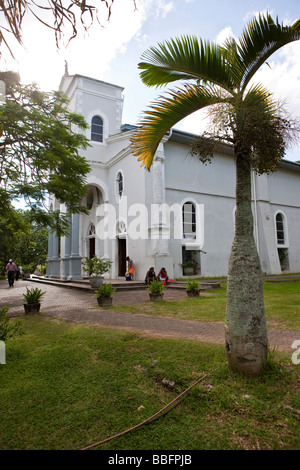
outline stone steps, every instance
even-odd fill
[[[59,278],[47,278],[40,276],[32,275],[31,278],[26,279],[29,281],[66,287],[79,289],[87,291],[93,290],[91,287],[88,279],[78,280],[63,280]],[[108,279],[103,282],[111,283],[116,290],[120,292],[138,290],[145,290],[146,288],[145,282],[141,281],[132,281],[112,280]],[[221,287],[220,286],[220,282],[216,281],[204,281],[199,283],[200,287],[200,291],[217,288]],[[168,289],[186,289],[187,282],[181,281],[168,284]]]

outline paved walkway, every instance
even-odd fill
[[[99,308],[93,292],[59,286],[38,283],[25,280],[18,280],[13,288],[9,288],[7,281],[0,281],[0,309],[5,305],[10,306],[9,315],[14,316],[24,315],[23,300],[22,294],[26,292],[26,287],[32,288],[37,286],[46,292],[42,302],[42,310],[48,317],[59,317],[71,322],[90,324],[104,328],[121,329],[135,331],[145,335],[158,337],[181,338],[219,344],[224,344],[224,326],[222,322],[201,322],[162,317],[156,317],[143,314],[131,314],[115,311],[111,309],[105,310]],[[295,340],[300,340],[300,331],[284,330],[273,329],[268,329],[268,336],[271,348],[275,347],[279,351],[290,353],[294,351],[291,346]],[[128,305],[137,304],[150,301],[146,290],[115,292],[113,301],[115,305]],[[165,301],[186,298],[186,292],[175,289],[166,289],[164,295]]]

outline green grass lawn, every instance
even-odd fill
[[[299,417],[284,406],[300,409],[300,398],[299,366],[292,364],[290,355],[274,353],[270,365],[263,376],[258,378],[246,378],[233,373],[227,368],[224,347],[191,341],[168,339],[151,339],[127,332],[83,326],[48,319],[41,315],[22,317],[25,335],[6,341],[7,363],[0,366],[0,450],[35,449],[80,449],[134,426],[151,416],[162,408],[205,374],[217,368],[206,380],[192,389],[190,395],[178,406],[160,419],[101,446],[101,450],[190,450],[213,449],[300,449]],[[164,378],[175,382],[172,387],[164,383]]]
[[[178,301],[165,301],[157,303],[152,303],[146,302],[142,304],[127,306],[121,306],[113,305],[112,309],[132,313],[140,313],[159,316],[166,316],[188,320],[211,321],[218,321],[223,322],[225,317],[227,288],[227,283],[221,283],[221,289],[214,289],[204,292],[212,295],[208,296],[203,295],[198,298],[188,298]],[[264,282],[264,291],[267,326],[281,329],[291,329],[300,330],[300,281],[293,282]]]

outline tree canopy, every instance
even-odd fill
[[[86,0],[71,0],[67,1],[63,0],[43,0],[38,1],[32,0],[0,0],[0,13],[2,13],[2,21],[0,24],[0,45],[2,41],[13,55],[9,37],[12,36],[20,43],[22,43],[22,28],[24,18],[30,17],[39,22],[44,26],[53,30],[55,35],[56,45],[58,46],[65,31],[70,27],[69,38],[70,40],[77,36],[78,28],[79,23],[86,31],[95,20],[101,25],[103,13],[99,11],[99,7],[103,7],[102,10],[106,10],[106,20],[110,19],[114,2],[114,0],[101,0],[92,4],[87,4]],[[132,0],[135,8],[136,8],[136,0]]]
[[[37,265],[44,265],[47,257],[48,237],[48,229],[42,225],[31,221],[30,211],[18,210],[12,207],[5,217],[0,217],[0,237],[1,241],[0,248],[0,273],[4,274],[6,264],[11,257],[16,264],[33,272]]]
[[[185,36],[169,40],[152,47],[143,54],[139,67],[142,71],[140,75],[143,82],[148,86],[160,87],[181,80],[185,85],[167,91],[145,111],[140,127],[133,138],[133,150],[138,159],[149,169],[159,142],[167,131],[178,122],[195,111],[209,107],[217,118],[217,131],[212,134],[219,140],[241,145],[251,158],[253,167],[261,173],[275,168],[282,157],[287,140],[292,129],[291,122],[278,113],[278,108],[271,95],[261,84],[252,84],[251,80],[259,68],[273,53],[286,44],[300,39],[300,19],[291,26],[284,26],[267,14],[253,19],[244,30],[239,41],[231,38],[221,45],[191,36]]]
[[[86,210],[80,204],[86,192],[85,177],[90,168],[84,157],[79,155],[79,149],[88,147],[88,139],[78,131],[87,129],[87,125],[82,116],[68,111],[68,102],[65,96],[60,92],[44,93],[34,84],[24,86],[19,83],[17,77],[13,74],[1,73],[0,78],[6,82],[6,100],[0,107],[0,187],[0,216],[5,216],[9,213],[11,202],[16,199],[24,199],[31,210],[30,212],[33,219],[61,230],[64,226],[64,217],[57,211],[51,211],[47,210],[49,194],[53,194],[57,200],[67,205],[70,212],[74,213]]]

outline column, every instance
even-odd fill
[[[71,217],[69,214],[67,218],[68,219],[69,227],[69,235],[62,238],[62,242],[64,245],[64,255],[62,259],[62,274],[61,278],[64,279],[68,279],[68,277],[70,273],[70,270],[69,263],[70,265],[71,248],[72,228],[71,223]]]
[[[168,273],[169,277],[173,277],[173,260],[169,252],[169,245],[170,229],[168,221],[165,219],[164,212],[159,210],[159,206],[163,206],[166,202],[165,193],[165,165],[164,142],[161,142],[159,146],[152,165],[153,179],[152,187],[153,189],[153,204],[155,209],[151,211],[151,225],[150,229],[151,239],[151,250],[154,257],[154,262],[155,272],[159,272],[162,267],[165,267]]]
[[[82,279],[81,270],[81,257],[79,253],[79,214],[72,214],[72,227],[71,250],[71,254],[69,260],[69,265],[70,269],[68,279],[71,280]]]
[[[51,265],[52,265],[50,278],[51,277],[60,277],[60,260],[61,262],[59,255],[59,239],[56,233],[52,233],[52,256]]]
[[[46,271],[46,275],[47,277],[51,277],[52,271],[52,265],[53,247],[53,238],[54,234],[49,229],[48,236],[48,255],[46,263],[47,268]]]

